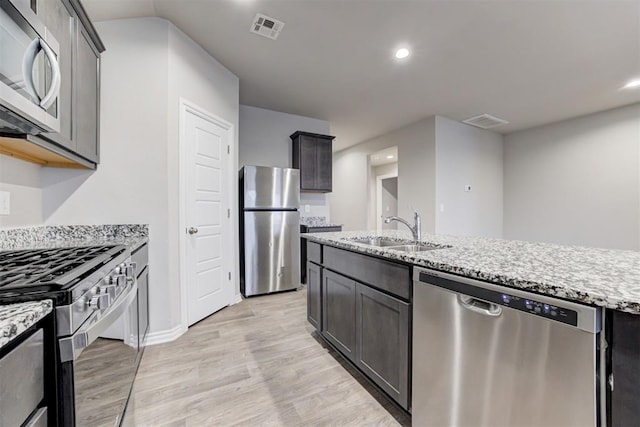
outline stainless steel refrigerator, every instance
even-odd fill
[[[299,226],[299,170],[295,169],[255,166],[244,166],[240,171],[239,183],[240,203],[240,279],[241,291],[244,296],[251,296],[296,289],[300,286],[300,274],[299,251],[300,247]]]

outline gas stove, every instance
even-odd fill
[[[93,315],[98,315],[105,310],[113,303],[135,276],[135,266],[130,262],[130,252],[125,245],[108,245],[104,246],[73,247],[50,249],[14,250],[0,252],[0,302],[5,303],[48,298],[54,301],[57,320],[57,330],[58,336],[70,335],[83,323]]]
[[[138,320],[136,265],[131,260],[130,250],[125,245],[110,245],[45,249],[0,251],[0,303],[45,299],[53,299],[55,307],[55,337],[49,338],[56,341],[55,357],[56,365],[57,413],[56,417],[58,426],[118,425],[124,412],[139,359]],[[105,367],[113,366],[117,360],[117,375],[122,387],[110,387],[108,391],[96,385],[93,377]],[[96,413],[104,417],[104,423],[96,421]]]
[[[104,266],[113,264],[113,260],[128,252],[125,246],[99,246],[47,249],[0,251],[0,300],[26,300],[45,297],[53,299],[59,305],[70,304],[80,289],[75,289],[83,280],[102,270]]]

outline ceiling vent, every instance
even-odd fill
[[[253,21],[252,25],[250,29],[251,32],[270,39],[275,40],[277,39],[285,24],[280,21],[260,13],[257,13]]]
[[[498,118],[488,114],[482,114],[477,116],[472,117],[465,120],[462,122],[470,125],[484,129],[488,129],[509,123],[508,121]]]

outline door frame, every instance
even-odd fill
[[[395,178],[399,177],[397,173],[390,173],[376,176],[376,228],[379,233],[382,229],[382,218],[381,220],[382,212],[382,199],[381,201],[382,193],[382,182],[384,179]]]
[[[196,104],[181,97],[179,111],[179,158],[178,162],[179,174],[179,265],[181,321],[182,331],[188,331],[188,296],[186,258],[187,247],[186,238],[186,191],[185,187],[187,183],[185,163],[188,159],[186,140],[186,116],[189,112],[201,118],[228,131],[228,138],[227,142],[228,148],[226,177],[228,186],[224,196],[227,207],[230,213],[228,217],[228,231],[222,243],[230,248],[229,254],[224,261],[224,269],[231,274],[228,279],[229,293],[229,305],[235,303],[236,274],[235,269],[235,259],[232,255],[236,253],[236,246],[233,239],[234,233],[234,207],[232,198],[234,177],[233,169],[235,130],[232,124],[216,115],[209,112]]]

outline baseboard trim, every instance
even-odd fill
[[[187,331],[187,328],[182,325],[178,325],[171,329],[162,331],[154,332],[150,332],[147,336],[147,346],[151,345],[155,345],[169,342],[173,341],[179,337]]]
[[[239,293],[235,295],[230,305],[234,305],[242,301],[243,299],[241,294]]]

